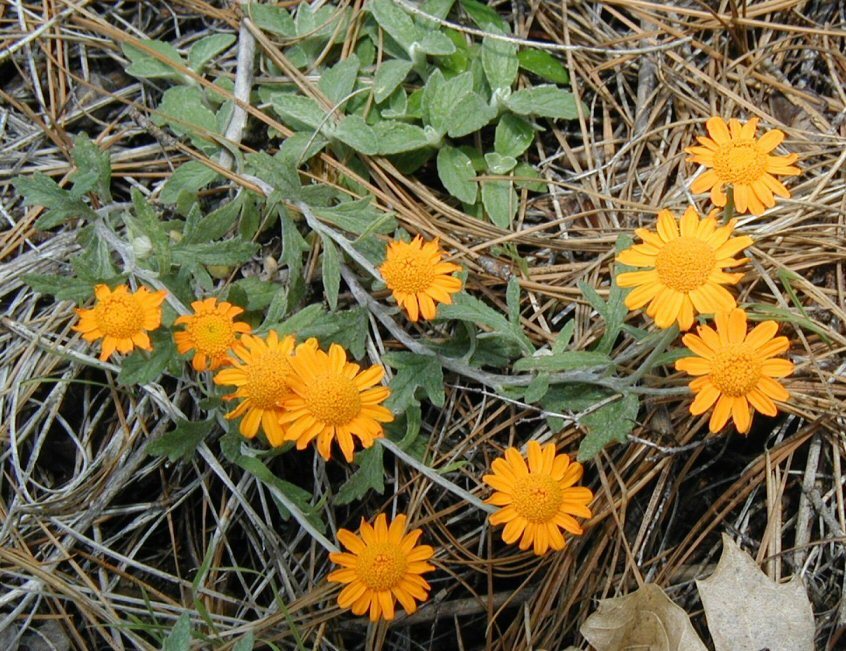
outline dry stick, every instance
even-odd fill
[[[234,110],[223,137],[227,141],[235,148],[240,144],[247,121],[247,113],[242,104],[249,104],[251,88],[253,84],[256,43],[253,35],[242,18],[239,30],[235,85],[233,92],[234,97],[239,101],[235,103]],[[221,166],[230,170],[235,160],[233,154],[227,149],[223,149],[218,160]],[[246,4],[245,0],[241,0],[242,5]]]
[[[796,571],[801,573],[807,552],[807,546],[810,540],[811,528],[811,492],[814,488],[816,480],[819,463],[822,441],[822,437],[817,433],[811,441],[809,447],[796,521],[794,552],[794,564]]]

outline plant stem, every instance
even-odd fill
[[[674,323],[672,326],[664,330],[661,337],[656,344],[654,348],[634,373],[624,380],[629,385],[635,385],[654,365],[655,359],[666,351],[667,347],[679,334],[678,326]]]
[[[487,504],[467,491],[445,478],[434,469],[428,466],[407,453],[393,442],[386,438],[376,439],[377,443],[387,449],[404,462],[425,476],[431,481],[441,486],[450,492],[458,496],[477,508],[488,513],[493,513],[497,511],[495,507]]]

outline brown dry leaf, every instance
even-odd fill
[[[660,587],[654,584],[646,584],[636,591],[622,597],[601,600],[597,610],[581,625],[580,632],[597,651],[624,651],[631,648],[640,651],[707,651],[694,630],[685,611],[671,601]]]
[[[794,576],[788,583],[778,584],[765,575],[750,556],[740,549],[727,535],[722,534],[723,551],[715,572],[709,579],[696,582],[704,608],[709,629],[717,651],[759,651],[767,647],[770,651],[813,651],[815,627],[812,608],[801,580]]]

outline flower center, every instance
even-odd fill
[[[361,581],[370,589],[376,591],[386,591],[398,586],[404,577],[407,566],[406,556],[400,547],[389,542],[379,542],[368,546],[366,550],[359,554],[356,566],[356,571]]]
[[[393,291],[411,294],[423,292],[431,286],[435,276],[432,263],[422,254],[413,250],[399,254],[396,258],[388,261],[381,267],[380,271],[388,287]]]
[[[517,513],[532,523],[546,523],[553,519],[560,509],[563,493],[558,482],[547,475],[530,473],[528,476],[519,478],[516,482],[513,493],[513,505]]]
[[[348,423],[358,416],[361,410],[360,394],[353,381],[337,373],[329,373],[315,376],[309,386],[306,394],[303,398],[307,408],[316,419],[330,425],[342,425]]]
[[[761,376],[762,364],[761,360],[747,344],[730,344],[721,350],[714,358],[711,363],[711,380],[715,387],[724,394],[730,397],[737,397],[744,396],[756,386]]]
[[[695,238],[681,237],[665,244],[656,257],[656,270],[662,284],[679,292],[689,292],[704,285],[716,266],[716,257],[714,251],[703,241]]]
[[[101,302],[96,308],[96,318],[99,329],[107,336],[118,338],[128,338],[142,330],[144,321],[144,310],[139,300],[131,295],[112,295]]]
[[[194,341],[196,349],[211,356],[217,356],[222,355],[229,349],[235,338],[230,320],[220,315],[214,314],[197,316],[189,330]]]
[[[290,366],[286,355],[275,351],[270,351],[250,362],[244,369],[248,381],[243,390],[254,406],[260,409],[276,409],[280,399],[284,397],[288,389],[287,380]]]
[[[767,155],[761,152],[754,140],[749,139],[745,140],[736,140],[722,145],[714,156],[714,170],[721,181],[728,183],[741,183],[748,184],[760,178],[766,170]]]

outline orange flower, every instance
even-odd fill
[[[686,334],[682,341],[696,356],[679,359],[675,365],[677,369],[698,377],[689,384],[696,396],[689,411],[698,416],[714,406],[709,425],[710,431],[715,433],[721,430],[731,416],[738,431],[743,434],[749,431],[755,409],[767,416],[777,415],[777,408],[773,400],[786,401],[790,394],[775,378],[786,377],[794,371],[794,365],[790,360],[774,358],[790,348],[787,337],[774,337],[779,325],[774,321],[763,321],[747,334],[747,316],[742,309],[736,308],[728,312],[720,312],[715,316],[716,330],[708,326],[701,326],[697,329],[698,335]]]
[[[287,426],[286,439],[297,441],[297,449],[303,449],[316,437],[318,453],[326,460],[330,459],[332,440],[337,440],[346,461],[352,462],[354,452],[354,437],[358,438],[366,449],[371,447],[375,439],[383,436],[382,423],[393,421],[393,414],[381,404],[390,394],[388,387],[376,386],[385,374],[382,366],[372,366],[361,373],[357,364],[347,362],[346,351],[339,344],[331,344],[328,354],[315,346],[299,345],[290,361],[292,372],[288,378],[291,392],[278,403],[284,408],[280,417],[282,424]]]
[[[688,330],[693,324],[695,313],[712,313],[733,308],[736,304],[734,297],[722,286],[736,284],[743,277],[743,273],[727,273],[722,269],[739,266],[747,261],[732,257],[753,243],[749,236],[731,237],[735,223],[734,219],[724,226],[718,226],[714,214],[700,220],[695,209],[688,207],[678,225],[671,211],[663,210],[658,214],[657,233],[646,229],[636,229],[636,233],[644,243],[634,245],[618,254],[617,261],[623,264],[649,268],[649,270],[621,273],[615,278],[619,287],[636,287],[626,298],[625,303],[629,309],[638,309],[649,303],[646,314],[655,319],[658,328],[667,328],[677,321],[681,330]]]
[[[550,443],[543,446],[531,440],[528,444],[528,467],[517,449],[513,447],[506,449],[504,458],[497,458],[492,463],[493,474],[485,475],[482,480],[496,490],[486,502],[503,508],[489,517],[493,525],[505,524],[502,536],[505,543],[512,544],[520,538],[519,549],[526,550],[532,545],[535,555],[544,555],[548,549],[561,550],[566,545],[560,528],[579,536],[584,532],[573,516],[588,518],[592,516],[588,505],[594,497],[587,487],[574,486],[582,477],[583,467],[579,462],[571,462],[567,454],[556,455],[554,444]]]
[[[731,119],[727,125],[721,117],[712,117],[705,123],[710,137],[698,136],[701,146],[688,147],[684,150],[690,155],[687,162],[694,162],[710,168],[695,180],[691,187],[692,192],[698,193],[710,190],[712,203],[721,207],[726,206],[727,198],[723,189],[726,184],[732,186],[735,207],[738,213],[750,212],[755,215],[762,215],[766,209],[775,205],[774,195],[786,198],[790,197],[789,190],[773,175],[794,176],[800,173],[799,168],[793,165],[798,159],[798,155],[774,156],[769,154],[784,140],[784,133],[778,130],[769,131],[756,140],[755,134],[759,118],[753,118],[743,125],[736,119]]]
[[[437,310],[436,303],[452,304],[451,295],[461,290],[461,280],[449,275],[461,269],[459,265],[441,261],[444,254],[440,249],[437,239],[424,243],[419,234],[409,243],[397,240],[388,243],[386,259],[379,269],[384,280],[397,302],[407,313],[410,320],[415,323],[420,316],[427,320],[435,319]]]
[[[234,385],[238,390],[224,397],[225,400],[241,399],[241,403],[224,417],[231,419],[243,416],[239,429],[240,433],[247,438],[254,438],[261,426],[271,446],[281,446],[285,440],[285,433],[279,422],[282,410],[279,404],[289,393],[288,378],[291,371],[290,360],[295,344],[295,336],[289,335],[280,341],[275,331],[270,331],[266,338],[245,334],[233,346],[233,368],[222,369],[213,377],[216,385]],[[311,340],[304,345],[316,345],[316,340]]]
[[[213,370],[225,365],[231,364],[232,360],[227,354],[236,341],[239,334],[249,333],[251,329],[248,324],[234,321],[234,317],[242,313],[243,309],[226,302],[218,302],[214,297],[191,303],[194,314],[181,316],[175,320],[175,324],[186,326],[185,330],[173,334],[179,354],[184,354],[192,350],[196,351],[191,362],[195,371]]]
[[[113,292],[107,285],[99,284],[94,289],[97,301],[93,309],[75,309],[81,321],[72,329],[81,333],[84,340],[88,342],[103,338],[100,360],[105,361],[116,351],[123,354],[128,354],[136,347],[149,351],[153,349],[147,332],[157,329],[161,324],[161,306],[168,293],[163,290],[152,292],[147,288],[142,286],[132,294],[126,285],[119,285]]]
[[[361,615],[369,610],[370,621],[391,620],[395,617],[395,601],[399,601],[409,615],[417,610],[417,602],[428,599],[429,584],[421,575],[435,569],[428,561],[434,554],[433,548],[427,545],[416,545],[422,533],[418,528],[406,534],[407,516],[399,514],[389,526],[385,515],[379,514],[373,527],[362,519],[359,536],[345,529],[338,530],[338,539],[350,553],[340,552],[330,554],[330,560],[342,567],[329,574],[327,581],[346,584],[337,599],[340,608],[351,609],[354,614]]]

